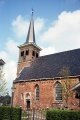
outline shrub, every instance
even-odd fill
[[[1,106],[0,109],[0,120],[21,120],[21,108],[17,108],[9,107]]]
[[[49,120],[80,120],[80,111],[72,110],[48,110],[46,114],[46,119]]]

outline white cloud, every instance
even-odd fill
[[[24,19],[24,17],[20,15],[16,17],[17,18],[13,20],[12,25],[13,29],[17,36],[18,37],[26,37],[27,36],[27,32],[28,32],[30,20],[28,20]],[[35,24],[35,30],[36,36],[42,29],[43,31],[44,23],[44,19],[40,18],[37,18],[35,21],[34,26]]]
[[[7,62],[6,63],[4,67],[4,69],[5,77],[7,82],[7,86],[9,93],[11,93],[11,89],[13,81],[16,77],[17,67],[16,61],[12,60],[10,60]]]
[[[14,55],[16,59],[17,56],[18,54],[18,48],[17,45],[19,44],[10,38],[8,38],[8,40],[6,44],[6,48],[5,49],[10,56],[10,57],[14,59]]]
[[[5,62],[6,64],[4,65],[4,69],[5,77],[7,82],[7,86],[10,93],[11,89],[11,88],[13,80],[16,78],[16,74],[17,70],[16,72],[17,64],[17,60],[18,58],[17,59],[18,55],[17,43],[13,40],[11,39],[10,38],[4,46],[5,50],[4,51],[0,51],[0,60],[2,58]]]
[[[45,26],[44,27],[45,23],[45,20],[42,18],[37,18],[35,21],[34,26],[36,35],[39,35],[42,30],[43,32],[43,30]]]
[[[78,48],[80,47],[80,11],[78,10],[79,11],[69,12],[63,11],[65,12],[63,12],[59,15],[57,20],[53,22],[51,26],[49,27],[47,31],[44,31],[43,36],[42,34],[41,39],[45,40],[43,41],[52,46],[53,45],[57,51],[62,51],[71,49]]]
[[[45,19],[41,18],[37,18],[35,21],[35,33],[37,37],[40,45],[39,46],[41,45],[43,50],[41,52],[41,56],[44,55],[55,53],[55,52],[67,50],[76,48],[80,48],[80,10],[72,12],[67,12],[65,11],[63,12],[59,15],[57,20],[53,21],[51,25],[50,26],[46,24]],[[5,66],[6,79],[7,79],[9,90],[10,90],[12,82],[15,78],[16,76],[16,72],[18,56],[18,50],[17,45],[20,45],[12,39],[10,38],[8,38],[8,40],[6,44],[5,45],[4,50],[0,51],[0,58],[3,58],[6,63]],[[13,20],[12,24],[12,28],[16,34],[17,37],[21,38],[27,36],[27,31],[29,27],[29,21],[25,19],[20,15]],[[46,28],[48,29],[45,29]]]
[[[55,48],[51,47],[46,47],[48,48],[42,48],[42,52],[41,50],[40,54],[42,56],[55,53],[56,52]]]
[[[7,52],[3,51],[0,51],[0,59],[3,59],[4,61],[8,61],[8,56]]]
[[[16,17],[17,18],[13,20],[12,25],[13,29],[17,36],[18,37],[22,37],[26,35],[29,22],[26,20],[20,15]]]

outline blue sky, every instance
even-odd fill
[[[18,16],[20,14],[26,18],[27,19],[29,19],[31,10],[31,8],[34,8],[35,13],[35,17],[39,17],[44,18],[49,20],[49,22],[50,22],[58,17],[59,14],[63,11],[72,11],[80,9],[80,0],[0,0],[0,27],[1,25],[0,30],[0,35],[2,43],[4,44],[4,41],[5,43],[7,37],[10,36],[14,36],[11,30],[11,24],[12,20]],[[3,32],[4,34],[4,35],[2,34]]]
[[[5,74],[8,85],[9,92],[12,84],[12,82],[16,76],[16,72],[18,57],[18,50],[17,46],[25,42],[29,25],[31,14],[31,10],[33,7],[34,11],[34,21],[35,29],[36,41],[39,46],[43,49],[41,53],[41,55],[45,55],[63,51],[68,50],[80,48],[80,0],[0,0],[0,58],[2,58],[5,60],[6,64],[4,70],[5,68]]]

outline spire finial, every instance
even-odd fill
[[[32,15],[32,17],[34,13],[34,9],[32,7],[32,13],[31,11]]]
[[[31,16],[31,18],[29,28],[27,36],[26,43],[34,43],[35,45],[35,39],[34,26],[33,14],[34,12],[32,7]]]

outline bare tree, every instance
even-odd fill
[[[62,85],[63,89],[63,100],[65,100],[65,105],[66,103],[65,107],[68,107],[68,103],[69,97],[73,96],[72,95],[71,86],[71,79],[69,78],[70,74],[70,71],[68,67],[63,67],[60,72],[60,74],[64,79],[64,81]]]
[[[5,74],[4,74],[2,66],[0,66],[0,96],[2,96],[6,94],[7,94],[7,90],[6,85],[7,83],[5,79]]]

